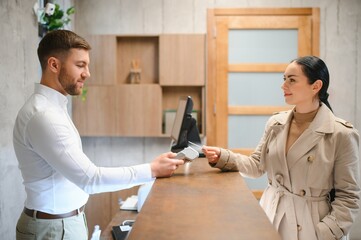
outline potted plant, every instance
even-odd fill
[[[49,31],[60,29],[62,29],[67,25],[69,24],[71,20],[69,16],[75,13],[75,9],[73,6],[69,8],[65,11],[61,9],[59,4],[55,3],[47,3],[44,8],[40,8],[38,3],[35,3],[34,7],[33,8],[37,18],[39,29],[39,36],[42,37]]]

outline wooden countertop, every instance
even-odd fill
[[[137,218],[129,235],[128,240],[156,239],[181,240],[197,239],[201,240],[224,239],[230,240],[237,239],[257,240],[262,239],[281,239],[271,224],[255,198],[238,172],[222,172],[218,169],[211,168],[206,159],[196,159],[194,162],[181,166],[171,178],[161,178],[156,180],[140,213],[132,212],[132,217]],[[112,239],[110,231],[111,226],[118,225],[124,220],[125,211],[119,211],[107,228],[102,233],[102,240]]]

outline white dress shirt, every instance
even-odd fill
[[[27,208],[54,214],[60,214],[69,212],[82,206],[87,202],[89,194],[119,190],[127,188],[153,180],[151,173],[150,164],[143,164],[130,167],[120,167],[108,168],[95,166],[83,152],[81,140],[79,134],[67,112],[67,97],[53,89],[40,84],[35,84],[35,91],[19,112],[14,126],[13,141],[15,151],[23,177],[27,198],[25,204]]]

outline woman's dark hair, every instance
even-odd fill
[[[48,58],[52,56],[58,57],[62,55],[66,57],[70,50],[74,48],[79,49],[84,49],[89,51],[91,48],[90,44],[83,38],[71,31],[67,30],[56,30],[50,32],[46,34],[40,42],[37,51],[38,57],[43,71],[46,67]]]
[[[328,101],[328,97],[329,95],[327,92],[329,85],[329,74],[328,69],[324,61],[317,57],[313,56],[307,56],[303,57],[299,57],[291,62],[295,62],[300,65],[303,72],[306,76],[307,77],[310,84],[312,84],[317,80],[321,80],[323,83],[322,87],[319,92],[318,95],[321,102],[323,102],[332,112],[332,109]]]

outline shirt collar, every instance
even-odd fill
[[[51,88],[39,83],[35,83],[35,91],[34,89],[35,94],[40,94],[44,96],[50,100],[52,102],[57,105],[58,105],[63,108],[66,108],[68,101],[67,97],[62,94],[59,92]]]

